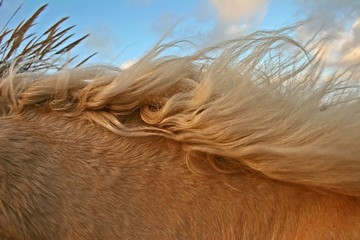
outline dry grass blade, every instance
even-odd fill
[[[85,39],[90,35],[88,34],[84,36],[68,45],[55,53],[57,56],[57,54],[61,54],[69,51],[74,47],[79,44],[79,43]]]
[[[66,33],[75,27],[75,25],[73,25],[61,31],[56,33],[54,36],[54,38],[61,37],[65,35],[65,33]]]
[[[70,35],[64,38],[59,42],[55,45],[54,44],[53,49],[55,49],[61,45],[75,35],[73,34]]]
[[[12,30],[6,30],[0,33],[0,43],[1,45],[2,41],[6,35],[7,36],[11,31]]]
[[[20,71],[36,71],[45,69],[44,62],[53,62],[50,67],[57,70],[66,65],[71,61],[73,61],[76,57],[66,61],[66,64],[58,62],[62,59],[61,54],[68,52],[89,36],[89,34],[86,35],[73,41],[69,40],[75,35],[68,32],[76,26],[74,25],[62,29],[62,25],[69,17],[63,17],[41,34],[30,33],[31,28],[36,24],[35,21],[48,5],[46,4],[37,9],[36,11],[31,17],[26,20],[21,21],[15,28],[9,30],[5,28],[0,32],[0,62],[2,66],[0,70],[0,75],[2,75],[14,60],[17,59],[17,65],[21,65]],[[75,66],[79,66],[87,61],[96,54],[92,54]],[[21,4],[20,6],[11,18],[18,12],[21,7]],[[46,68],[48,68],[50,64],[46,64]]]
[[[51,47],[64,35],[61,35],[57,34],[58,28],[61,23],[62,23],[69,18],[68,17],[64,17],[57,22],[46,31],[45,32],[42,36],[48,35],[47,36],[47,37],[43,42],[42,40],[42,45],[45,46],[38,51],[40,61],[42,59],[43,59],[46,54],[51,51],[54,47]],[[67,37],[65,41],[70,38],[71,37]],[[63,32],[66,33],[66,32],[67,31]],[[71,36],[74,34],[70,35]]]
[[[69,17],[65,17],[61,19],[52,26],[46,31],[45,31],[43,35],[45,35],[49,33],[50,32],[56,32],[58,27],[64,22],[68,19],[69,19]]]
[[[27,37],[32,39],[26,44],[26,46],[24,48],[23,53],[22,51],[23,54],[27,52],[27,50],[30,50],[30,46],[32,46],[36,38],[36,36],[33,36],[36,34],[31,34]]]
[[[86,58],[77,65],[75,66],[78,67],[84,64],[85,63],[94,56],[98,54],[96,53],[91,54],[89,57]]]
[[[33,26],[34,22],[39,15],[47,6],[47,4],[46,4],[41,7],[26,21],[15,30],[12,37],[11,36],[12,44],[12,45],[5,58],[6,59],[10,58],[13,52],[18,49],[18,48],[23,41],[24,39],[24,37],[27,31]]]
[[[1,31],[2,32],[6,29],[8,25],[11,21],[13,18],[18,12],[22,7],[23,3],[22,2],[19,6],[9,19],[4,26]],[[1,1],[1,3],[0,8],[2,5],[3,1]]]

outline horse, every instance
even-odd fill
[[[133,65],[125,69],[106,66],[94,66],[64,69],[56,72],[26,72],[13,63],[2,76],[0,86],[0,239],[285,239],[356,239],[360,237],[360,130],[359,78],[355,67],[347,69],[327,69],[323,62],[322,43],[301,45],[288,34],[280,31],[260,31],[249,35],[180,54],[171,54],[176,47],[190,47],[186,41],[160,43],[152,48]]]

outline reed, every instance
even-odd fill
[[[13,29],[8,29],[7,27],[10,21],[6,23],[0,33],[0,75],[3,75],[10,65],[10,64],[14,64],[17,66],[21,66],[21,71],[25,72],[34,71],[47,70],[51,69],[58,70],[62,69],[66,65],[75,64],[75,66],[79,66],[83,64],[96,54],[96,52],[79,61],[75,62],[78,56],[60,61],[61,58],[68,55],[65,55],[89,36],[89,34],[73,40],[74,34],[70,32],[76,26],[74,25],[64,28],[63,24],[69,18],[67,17],[62,18],[55,23],[41,34],[33,33],[32,29],[40,15],[49,6],[46,4],[39,8],[28,18],[22,21]],[[10,20],[20,11],[22,6],[21,4],[13,14]]]

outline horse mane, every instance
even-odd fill
[[[36,114],[58,113],[65,117],[86,119],[105,128],[118,135],[132,137],[159,136],[179,142],[186,153],[188,166],[195,169],[194,163],[199,155],[208,157],[213,168],[224,173],[234,173],[231,163],[241,163],[260,173],[277,180],[323,188],[340,193],[355,196],[360,195],[360,126],[359,81],[354,70],[338,71],[324,68],[322,62],[322,42],[308,43],[303,47],[295,41],[284,31],[262,31],[190,53],[184,56],[166,55],[175,47],[186,45],[186,42],[174,42],[167,44],[158,44],[132,66],[126,69],[117,69],[106,67],[96,67],[69,69],[50,74],[43,73],[21,72],[13,67],[3,76],[0,85],[0,116],[22,115],[30,117]]]

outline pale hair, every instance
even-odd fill
[[[360,195],[360,125],[359,82],[350,71],[333,73],[325,79],[320,60],[316,59],[318,52],[312,57],[298,44],[286,36],[266,34],[266,32],[258,32],[247,37],[226,42],[183,57],[174,56],[158,57],[167,49],[180,43],[173,43],[156,47],[130,68],[123,70],[118,70],[107,68],[91,68],[68,70],[52,75],[28,73],[18,73],[13,69],[2,81],[0,87],[1,94],[0,105],[3,116],[18,113],[30,108],[43,108],[47,111],[61,112],[69,116],[85,118],[123,136],[162,136],[183,143],[183,149],[191,155],[191,152],[202,152],[229,158],[233,161],[239,161],[271,178],[283,181],[322,187],[351,195]]]
[[[360,196],[360,119],[359,80],[356,67],[339,70],[324,67],[322,60],[322,43],[308,43],[303,47],[287,35],[286,30],[275,32],[258,32],[242,38],[229,41],[182,56],[165,54],[176,46],[188,47],[187,42],[178,42],[157,45],[130,67],[125,69],[105,67],[94,67],[64,70],[57,73],[28,73],[12,67],[3,77],[0,87],[0,104],[1,118],[12,116],[25,116],[30,119],[40,115],[60,115],[66,118],[92,122],[96,126],[101,126],[122,137],[158,137],[177,143],[186,156],[187,166],[195,173],[216,175],[212,170],[221,174],[233,174],[248,171],[282,182],[313,188],[317,191],[334,192],[350,196]],[[199,159],[206,159],[207,168]],[[238,188],[229,182],[230,187]],[[80,132],[85,130],[75,128]]]

